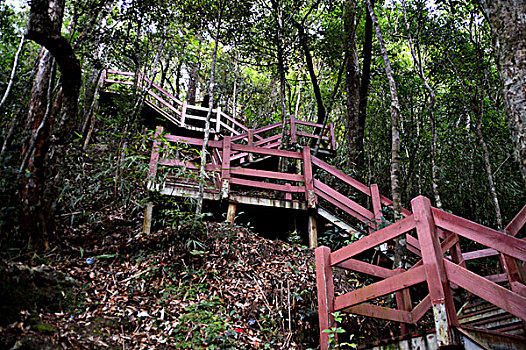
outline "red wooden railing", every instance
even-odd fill
[[[134,73],[111,70],[105,70],[101,80],[102,84],[126,87],[134,86],[146,92],[145,102],[165,117],[169,121],[178,126],[199,131],[204,131],[204,125],[208,108],[189,104],[180,100],[146,77],[141,74],[135,75]],[[281,122],[256,129],[250,129],[241,122],[225,113],[219,107],[213,109],[210,121],[212,133],[230,135],[233,141],[242,141],[251,146],[259,146],[269,148],[278,148],[281,144],[281,130],[283,126]],[[336,151],[336,142],[332,123],[327,126],[321,136],[313,132],[317,129],[322,129],[324,125],[298,120],[292,115],[287,123],[290,127],[287,131],[293,144],[308,144],[299,139],[316,140],[321,139],[321,150]],[[235,157],[242,158],[247,154],[240,153]],[[263,136],[271,131],[270,136]]]
[[[436,335],[439,346],[453,345],[454,341],[451,328],[459,325],[452,297],[452,288],[461,288],[526,321],[526,290],[517,262],[526,262],[526,241],[513,237],[526,222],[526,205],[507,227],[508,232],[500,232],[459,217],[431,207],[429,199],[421,196],[412,200],[413,214],[356,242],[334,252],[326,247],[316,248],[316,270],[318,294],[321,349],[328,349],[329,334],[323,331],[335,326],[333,313],[341,310],[352,313],[399,322],[403,324],[414,324],[421,319],[428,310],[432,308],[435,321]],[[355,259],[355,256],[403,235],[407,237],[411,252],[422,258],[410,268],[392,270]],[[334,292],[333,268],[342,268],[380,278],[381,280],[359,289],[340,295]],[[465,260],[490,256],[500,253],[503,263],[503,275],[482,276],[466,268]],[[473,252],[462,253],[459,244],[459,235],[490,248]],[[427,285],[428,295],[415,304],[411,299],[410,288],[423,283]],[[369,303],[374,299],[391,294],[396,293],[396,309]],[[497,284],[497,282],[508,282],[509,288]]]

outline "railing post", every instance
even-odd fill
[[[331,122],[329,125],[329,135],[331,148],[332,150],[336,150],[336,142],[335,135],[334,126]]]
[[[294,144],[297,142],[296,125],[295,118],[292,114],[290,117],[291,129],[291,143]]]
[[[157,166],[162,148],[161,145],[160,137],[163,131],[163,127],[157,126],[154,136],[151,156],[148,173],[148,184],[147,186],[149,190],[154,190],[155,184],[155,179],[157,171]]]
[[[250,129],[247,131],[248,139],[248,146],[253,147],[254,145],[254,129]],[[249,153],[248,156],[248,160],[251,164],[254,160],[253,153]]]
[[[186,116],[187,107],[187,103],[185,100],[182,104],[181,115],[180,125],[181,127],[185,127],[186,126],[185,122]]]
[[[335,323],[333,314],[334,310],[334,292],[333,275],[331,263],[331,252],[330,248],[324,246],[316,249],[315,252],[315,262],[317,289],[319,321],[320,335],[320,350],[329,350],[329,333],[323,331],[334,326]],[[337,340],[337,334],[334,334],[336,342]]]
[[[377,184],[372,184],[370,187],[371,198],[374,216],[375,222],[375,228],[376,230],[378,226],[381,222],[382,216],[381,208],[382,210],[382,205],[379,191],[378,186]]]
[[[104,70],[102,72],[99,83],[101,88],[102,88],[105,82],[107,74],[107,68],[104,68]]]
[[[518,264],[515,259],[504,254],[500,254],[500,259],[503,269],[507,275],[510,286],[513,291],[521,295],[526,297],[526,286]],[[517,234],[524,225],[526,221],[526,207],[525,205],[507,226],[506,225],[505,232],[512,236],[516,236]]]
[[[221,109],[218,105],[217,109],[216,120],[216,134],[219,134],[221,125]]]
[[[433,313],[435,321],[436,336],[439,348],[443,346],[455,345],[454,335],[450,327],[452,325],[458,325],[456,314],[449,284],[445,271],[444,264],[444,259],[436,229],[429,199],[420,195],[411,201],[416,228],[426,274],[426,278],[433,309]]]
[[[306,146],[303,149],[303,170],[305,182],[305,194],[308,208],[312,209],[316,208],[317,201],[316,196],[314,190],[314,186],[312,170],[312,161],[311,156],[310,147]]]
[[[223,139],[223,152],[221,172],[222,182],[221,194],[221,198],[224,199],[228,198],[229,194],[230,187],[229,183],[230,177],[230,169],[231,147],[231,137],[226,135]]]

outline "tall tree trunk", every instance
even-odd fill
[[[483,0],[485,11],[491,26],[496,49],[498,70],[502,86],[506,109],[506,113],[516,155],[524,181],[526,182],[526,68],[526,41],[524,37],[526,30],[526,0]]]
[[[346,90],[347,94],[346,103],[347,119],[346,117],[347,147],[347,165],[349,168],[354,167],[358,169],[364,163],[361,159],[363,156],[363,132],[359,118],[360,86],[360,81],[359,64],[357,52],[356,37],[356,28],[357,26],[355,16],[357,4],[356,0],[346,0],[344,6],[344,16],[343,20],[344,26],[344,38],[345,66]]]
[[[317,124],[324,124],[326,116],[326,111],[318,82],[314,68],[313,60],[308,43],[308,38],[305,33],[303,25],[297,22],[298,21],[293,21],[294,26],[297,28],[300,42],[304,54],[305,60],[313,88],[314,93],[317,105]],[[321,132],[321,129],[317,129],[315,133]]]
[[[22,153],[23,160],[20,171],[27,169],[27,175],[21,177],[20,190],[20,198],[22,206],[22,221],[24,230],[28,235],[30,247],[39,248],[48,247],[51,226],[49,221],[46,217],[44,198],[45,181],[44,164],[45,158],[49,144],[48,140],[50,126],[47,120],[50,112],[52,81],[53,58],[48,50],[41,48],[39,55],[39,63],[32,89],[25,129],[32,130],[32,134]]]
[[[402,218],[401,201],[400,174],[400,133],[399,129],[400,117],[400,109],[396,85],[387,50],[383,38],[380,26],[373,7],[371,1],[367,0],[367,4],[372,21],[373,22],[383,58],[385,71],[389,84],[391,99],[390,109],[391,119],[391,135],[392,139],[391,148],[391,193],[393,202],[394,218],[396,222]],[[399,268],[404,267],[406,251],[405,250],[406,243],[405,238],[400,238],[396,240],[394,267]]]
[[[186,98],[187,103],[191,105],[195,105],[196,103],[196,94],[197,88],[198,74],[200,66],[198,62],[193,62],[190,64],[189,79],[189,83]]]
[[[416,42],[414,44],[409,24],[407,20],[405,1],[402,1],[403,15],[407,31],[409,44],[414,64],[415,64],[419,75],[429,96],[430,102],[428,106],[428,110],[430,119],[432,137],[431,148],[432,181],[432,185],[435,202],[437,208],[442,208],[441,198],[439,188],[437,157],[437,151],[438,137],[435,119],[435,113],[436,95],[433,89],[430,85],[424,72],[423,65],[420,59],[420,48],[418,34],[418,30],[417,33]]]
[[[196,214],[199,215],[202,213],[206,176],[207,149],[210,135],[210,121],[214,104],[215,73],[220,33],[221,25],[221,4],[218,13],[216,32],[212,59],[212,63],[210,75],[209,92],[210,99],[209,106],[205,122],[205,127],[202,150],[201,148],[200,163],[199,189],[196,209]]]
[[[370,15],[366,8],[366,15],[363,50],[362,68],[359,100],[358,123],[359,126],[357,131],[362,133],[357,133],[356,144],[357,149],[362,151],[360,155],[359,153],[355,163],[358,169],[364,169],[365,156],[364,143],[363,144],[367,111],[368,90],[370,81],[370,69],[372,58],[373,25]],[[373,5],[374,7],[374,1],[371,1]]]

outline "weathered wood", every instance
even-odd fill
[[[382,207],[379,190],[377,184],[372,184],[370,187],[370,192],[373,210],[376,227],[378,227],[378,224],[381,223],[382,213],[381,211]]]
[[[300,193],[305,191],[305,186],[292,186],[288,187],[285,185],[261,182],[251,180],[235,178],[231,178],[230,183],[240,185],[257,188],[280,191],[283,192],[287,192]]]
[[[369,187],[361,183],[348,175],[337,169],[324,162],[315,156],[311,156],[313,165],[317,166],[321,169],[336,177],[345,182],[354,188],[370,197],[370,191]]]
[[[313,139],[319,139],[320,137],[319,135],[314,134],[305,132],[297,131],[296,134],[297,136],[301,136]],[[324,136],[320,138],[323,140],[329,140],[329,137],[325,136]]]
[[[236,204],[232,203],[229,203],[227,214],[226,221],[230,223],[234,223],[235,219],[236,209]]]
[[[375,265],[364,262],[354,259],[348,259],[333,266],[337,266],[335,267],[343,268],[354,271],[367,274],[376,277],[385,278],[400,274],[402,272],[395,270],[393,270]]]
[[[334,293],[333,274],[331,264],[331,250],[327,247],[320,247],[315,250],[315,256],[318,306],[320,338],[320,346],[321,350],[329,350],[329,334],[323,331],[332,328],[335,324],[333,313],[335,311],[334,306]]]
[[[344,309],[381,296],[401,290],[422,282],[426,280],[425,268],[423,265],[416,268],[390,277],[357,290],[352,291],[335,298],[334,304],[334,308],[336,311]]]
[[[487,279],[474,273],[451,262],[445,260],[445,266],[449,280],[481,298],[518,317],[526,321],[526,298],[499,285],[490,281]]]
[[[526,241],[519,239],[468,220],[443,211],[435,208],[432,209],[437,225],[447,230],[494,249],[500,252],[524,261],[526,260]]]
[[[486,248],[488,249],[483,249],[475,251],[468,252],[462,253],[462,256],[464,260],[472,260],[487,257],[499,255],[499,252],[494,249],[490,248]]]
[[[422,301],[414,307],[411,313],[412,313],[412,318],[414,323],[416,324],[425,314],[431,307],[432,306],[431,302],[431,298],[428,294]]]
[[[297,159],[302,159],[302,154],[297,152],[288,151],[282,150],[278,150],[261,147],[251,147],[246,145],[234,144],[232,146],[232,150],[236,151],[249,152],[260,154],[270,155],[280,157],[290,158]]]
[[[186,125],[185,119],[186,119],[187,101],[183,102],[181,110],[181,114],[180,125],[181,127],[185,127]]]
[[[315,208],[317,204],[317,200],[314,189],[314,183],[312,169],[311,156],[310,147],[303,147],[303,172],[305,183],[305,196],[308,208]]]
[[[230,167],[231,149],[231,145],[232,145],[230,136],[225,136],[223,139],[222,167],[221,174],[222,182],[221,193],[221,197],[224,199],[228,198],[230,191]]]
[[[145,234],[150,234],[151,232],[151,228],[153,212],[153,203],[154,202],[148,201],[145,207],[143,224],[143,228],[142,233]]]
[[[370,222],[370,225],[373,225],[371,221],[374,217],[373,213],[368,210],[357,203],[318,180],[314,179],[314,186],[316,194],[323,196],[324,198],[328,200],[333,204],[339,207],[343,210],[363,221],[367,221]],[[358,213],[358,217],[354,215]]]
[[[283,180],[289,181],[300,182],[304,180],[304,178],[302,175],[285,173],[270,171],[253,169],[237,167],[231,167],[231,174],[257,177],[268,178]]]
[[[524,225],[526,225],[526,204],[516,215],[509,224],[505,228],[512,236],[516,236],[517,234]]]
[[[373,233],[355,242],[332,253],[331,260],[334,264],[336,264],[346,260],[358,254],[381,244],[399,236],[412,229],[416,226],[412,215],[391,225]]]
[[[317,248],[317,228],[316,217],[312,215],[309,215],[308,220],[308,228],[309,244],[309,248]]]
[[[450,328],[451,325],[458,325],[455,309],[444,266],[444,258],[437,234],[430,202],[428,198],[420,196],[411,201],[416,228],[423,262],[426,273],[426,278],[433,309],[437,339],[439,346],[449,346],[454,344],[453,334]]]
[[[344,309],[344,311],[351,313],[360,315],[388,320],[396,322],[408,323],[412,323],[412,316],[410,312],[406,311],[398,310],[367,303],[364,303],[359,305],[354,306]]]

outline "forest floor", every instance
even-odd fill
[[[147,235],[140,234],[139,225],[108,215],[107,230],[97,234],[90,232],[89,227],[80,227],[61,239],[56,249],[42,256],[35,255],[2,261],[0,296],[1,300],[0,349],[88,349],[97,348],[120,349],[305,349],[318,347],[318,323],[313,251],[304,247],[260,237],[244,227],[229,224],[194,221]],[[392,332],[392,324],[380,326],[355,318],[349,321],[353,330],[362,336]]]

